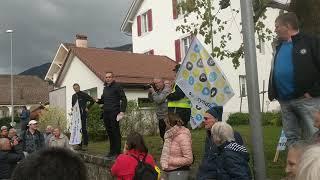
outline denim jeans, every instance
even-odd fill
[[[299,140],[309,140],[312,136],[317,130],[313,125],[314,113],[316,109],[320,104],[320,97],[313,98],[300,98],[287,101],[279,101],[281,108],[282,117],[283,129],[287,138],[287,144],[288,146],[293,143]]]

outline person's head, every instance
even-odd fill
[[[320,129],[320,107],[316,107],[318,108],[314,111],[314,122],[313,126],[319,129]]]
[[[109,72],[111,71],[105,73],[105,81],[107,84],[111,84],[114,80],[113,72]]]
[[[88,178],[87,169],[82,159],[75,153],[70,150],[61,148],[48,148],[50,149],[45,149],[37,152],[30,155],[24,160],[17,165],[12,175],[11,180],[25,180],[29,179],[36,180],[45,180],[43,179],[50,180],[62,179],[75,180],[87,180]]]
[[[80,91],[80,85],[78,83],[74,83],[76,84],[73,84],[73,88],[76,93]]]
[[[53,134],[55,137],[59,137],[61,133],[60,128],[55,128],[54,127]]]
[[[28,126],[30,130],[37,130],[38,126],[38,122],[35,120],[30,120],[28,124]]]
[[[1,136],[4,137],[8,137],[8,127],[6,126],[2,126],[1,129]]]
[[[11,146],[10,141],[8,138],[0,138],[0,150],[3,151],[7,151],[11,150]]]
[[[284,40],[290,40],[292,35],[296,34],[299,30],[298,18],[297,17],[294,13],[290,12],[289,13],[285,13],[278,16],[275,21],[275,31],[278,36],[279,39]]]
[[[46,134],[50,134],[53,133],[53,127],[50,125],[48,125],[45,130]]]
[[[217,122],[212,126],[211,131],[212,140],[217,146],[221,145],[226,142],[230,142],[235,140],[234,136],[234,132],[232,127],[228,124],[225,122]]]
[[[174,113],[168,113],[168,122],[171,127],[176,126],[174,125],[182,126],[184,123],[179,116],[180,115],[178,115]]]
[[[308,145],[309,144],[305,141],[297,141],[289,146],[288,149],[287,159],[286,164],[285,172],[286,172],[288,178],[293,179],[296,177],[297,172],[299,163],[302,155]]]
[[[27,110],[27,107],[26,106],[22,106],[22,110]]]
[[[153,81],[153,82],[155,86],[156,90],[162,90],[164,87],[164,80],[162,78],[156,77],[158,78],[154,78]]]
[[[223,107],[221,106],[215,106],[206,111],[205,115],[204,116],[204,125],[207,130],[211,130],[212,127],[216,122],[221,121],[222,121]]]
[[[296,180],[318,180],[320,176],[320,158],[319,153],[320,155],[320,145],[318,144],[308,147],[306,150],[302,155],[301,158],[298,168],[297,173]]]
[[[127,137],[126,146],[127,148],[125,149],[129,150],[133,150],[132,149],[142,152],[148,153],[148,148],[146,146],[142,135],[136,132],[134,132],[130,133]]]
[[[16,129],[12,128],[11,128],[8,133],[8,137],[10,138],[14,138],[12,137],[17,136],[17,132]]]

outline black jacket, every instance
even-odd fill
[[[237,142],[227,142],[222,145],[218,147],[219,151],[219,160],[218,169],[217,180],[247,180],[252,179],[251,174],[250,168],[248,163],[249,161],[249,155],[245,147],[236,143]]]
[[[211,139],[211,135],[210,131],[207,131],[207,136],[205,142],[205,150],[202,161],[199,167],[196,180],[200,180],[217,179],[219,170],[219,165],[218,167],[219,161],[219,155],[218,157],[219,152],[218,147],[213,142]],[[234,131],[234,135],[235,139],[238,144],[243,145],[243,140],[240,134],[236,131]]]
[[[24,158],[24,153],[23,155],[22,149],[14,149],[10,151],[0,151],[0,178],[3,179],[8,179],[10,178],[13,171],[17,163],[18,162]]]
[[[101,94],[101,99],[99,99],[98,103],[100,104],[104,104],[103,107],[104,111],[111,112],[117,111],[121,112],[125,112],[126,111],[127,103],[127,99],[122,87],[117,83],[116,82],[112,82],[109,87],[106,83],[103,92],[102,96]]]
[[[320,96],[320,39],[318,38],[308,36],[301,33],[297,33],[299,34],[292,36],[293,49],[292,50],[292,59],[294,75],[295,88],[293,96],[295,98],[303,97],[304,93],[308,93],[314,97]],[[271,101],[278,98],[278,96],[274,82],[273,75],[273,71],[276,58],[281,46],[281,41],[276,48],[276,52],[274,57],[274,61],[272,64],[269,80],[268,96]]]
[[[177,101],[184,98],[185,96],[184,92],[182,91],[178,85],[175,86],[175,91],[170,93],[167,97],[168,101]]]
[[[88,107],[89,109],[94,103],[94,99],[86,93],[82,91],[80,91],[72,95],[72,107],[74,106],[77,100],[78,100],[79,106],[79,107],[81,110],[81,112],[85,112],[82,110],[84,110]],[[90,102],[90,103],[88,106],[87,103]]]

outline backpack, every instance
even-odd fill
[[[154,167],[153,167],[149,164],[145,162],[145,161],[147,154],[146,154],[141,161],[139,158],[139,156],[137,157],[131,154],[130,155],[130,156],[137,160],[138,163],[135,169],[135,172],[133,180],[157,180],[158,178],[158,173],[155,169]]]

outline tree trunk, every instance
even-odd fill
[[[300,22],[300,27],[301,31],[310,34],[312,34],[320,36],[320,12],[319,14],[320,6],[320,1],[318,0],[291,0],[290,7],[290,11],[295,12]]]

